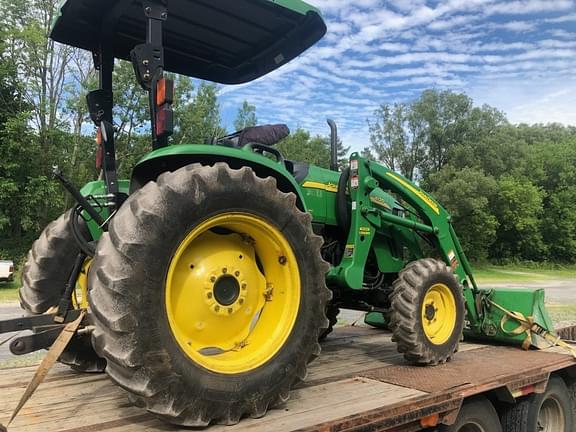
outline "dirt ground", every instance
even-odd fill
[[[482,284],[481,287],[486,288],[494,287],[495,288],[543,288],[546,292],[546,301],[552,316],[557,326],[576,325],[576,279],[547,279],[533,282],[502,282],[486,284]],[[43,353],[34,353],[26,356],[18,357],[12,356],[9,351],[9,342],[0,346],[0,368],[31,364],[36,363]],[[343,310],[339,316],[339,321],[338,325],[363,325],[363,317],[364,313],[355,311]],[[21,316],[22,312],[17,302],[7,302],[5,303],[0,303],[0,320],[14,318]],[[1,342],[11,335],[0,335],[0,344]]]

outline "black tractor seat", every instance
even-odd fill
[[[290,134],[289,128],[284,124],[278,124],[274,125],[266,125],[249,127],[218,139],[215,144],[224,146],[241,148],[248,144],[253,143],[269,146],[275,145]]]
[[[273,125],[266,125],[249,127],[218,139],[213,144],[231,147],[240,148],[249,145],[257,152],[262,153],[269,153],[275,155],[279,162],[283,162],[287,170],[295,177],[296,181],[300,183],[307,176],[309,168],[308,164],[301,162],[284,159],[283,155],[273,146],[289,135],[291,130],[284,124],[277,124]]]

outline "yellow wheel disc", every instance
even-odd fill
[[[92,260],[91,258],[87,258],[84,262],[82,269],[77,279],[76,285],[74,290],[72,293],[72,305],[75,310],[80,308],[84,309],[88,308],[88,273]]]
[[[439,283],[429,288],[425,295],[422,307],[422,323],[425,335],[432,344],[441,345],[447,342],[452,335],[456,325],[457,313],[455,298],[452,292],[446,285]]]
[[[195,227],[181,242],[171,260],[166,280],[165,298],[167,316],[171,330],[181,349],[197,364],[213,372],[225,374],[236,374],[250,371],[267,362],[282,348],[291,333],[298,314],[300,302],[300,278],[297,261],[291,247],[285,237],[276,227],[260,217],[248,213],[230,212],[211,217]]]

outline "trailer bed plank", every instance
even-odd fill
[[[416,412],[443,412],[458,405],[467,392],[502,385],[514,375],[516,380],[526,376],[529,381],[538,375],[574,364],[573,357],[563,354],[536,352],[524,352],[519,349],[464,343],[452,362],[435,368],[407,367],[387,333],[362,327],[350,327],[336,330],[323,345],[323,351],[318,361],[311,364],[308,379],[291,393],[291,401],[278,409],[272,409],[263,419],[244,419],[234,427],[211,426],[208,432],[218,432],[318,430],[354,430],[373,425],[395,425],[411,419]],[[82,432],[104,431],[117,432],[146,431],[175,431],[180,429],[165,424],[139,408],[130,405],[124,391],[115,385],[103,374],[76,374],[64,366],[57,365],[17,418],[9,431]],[[35,371],[35,367],[0,370],[0,420],[4,423]]]

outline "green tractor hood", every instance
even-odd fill
[[[236,84],[251,81],[280,67],[299,55],[323,37],[326,31],[326,26],[317,9],[299,0],[168,0],[168,16],[164,26],[165,71],[226,84]],[[146,3],[165,3],[165,0],[155,0],[151,2],[140,0],[64,0],[59,5],[59,14],[55,20],[51,34],[52,39],[62,43],[95,52],[104,44],[110,44],[116,58],[128,60],[135,45],[145,42],[146,24],[143,9]]]

